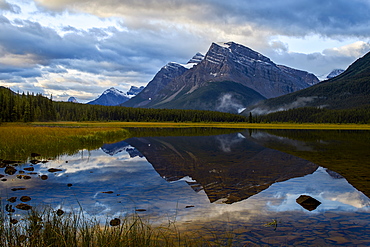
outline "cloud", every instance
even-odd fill
[[[307,71],[312,72],[321,79],[325,79],[327,74],[329,74],[332,70],[337,69],[347,69],[349,65],[359,58],[366,54],[370,49],[370,43],[359,41],[354,43],[347,45],[339,47],[330,48],[326,49],[321,52],[310,53],[308,54],[296,52],[292,52],[283,49],[277,50],[272,49],[266,52],[265,56],[266,55],[272,59],[275,63],[286,65],[290,67]]]
[[[104,17],[113,16],[120,16],[133,23],[156,22],[168,22],[182,24],[191,23],[191,25],[203,23],[214,24],[237,24],[241,26],[247,24],[271,30],[275,30],[281,34],[288,35],[304,36],[313,33],[318,33],[328,37],[340,35],[368,36],[370,32],[368,28],[370,21],[370,2],[362,0],[329,0],[325,1],[317,0],[303,0],[299,1],[289,0],[277,1],[273,0],[259,1],[249,0],[245,1],[235,0],[226,1],[216,0],[195,1],[173,0],[129,0],[123,1],[113,0],[37,0],[41,5],[57,10],[70,9],[82,11]]]
[[[326,49],[322,53],[328,56],[343,57],[343,56],[350,57],[358,57],[362,56],[370,50],[370,43],[367,43],[362,41],[358,41],[358,42],[340,47],[336,48],[332,48]]]
[[[353,37],[364,39],[370,37],[370,3],[362,0],[347,1],[341,0],[304,0],[300,1],[288,0],[277,1],[231,0],[226,2],[219,0],[125,0],[38,0],[30,1],[0,0],[0,77],[0,83],[17,87],[30,82],[29,88],[45,87],[44,92],[62,97],[67,94],[56,87],[45,85],[64,83],[72,88],[85,87],[85,92],[78,92],[84,99],[90,100],[98,96],[106,87],[117,86],[126,91],[131,85],[141,86],[149,82],[160,68],[171,61],[184,63],[197,52],[205,53],[212,42],[225,41],[233,41],[247,46],[268,56],[276,63],[312,72],[320,76],[328,73],[335,68],[345,68],[356,59],[370,49],[367,40],[343,47],[331,48],[309,54],[301,52],[290,52],[288,44],[273,37],[284,36],[305,38],[313,35],[338,39]]]
[[[310,97],[297,97],[297,99],[291,103],[282,105],[283,106],[271,107],[267,106],[262,102],[254,106],[251,112],[254,116],[254,114],[259,115],[263,115],[279,111],[285,111],[291,109],[302,107],[306,106],[309,103],[313,101],[318,98],[317,96],[314,96]]]
[[[15,13],[19,13],[20,11],[19,7],[15,5],[11,4],[10,5],[7,1],[3,0],[0,0],[0,12],[3,11],[7,11]]]

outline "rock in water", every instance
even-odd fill
[[[296,199],[296,202],[299,204],[304,208],[309,211],[312,211],[316,209],[321,203],[321,202],[310,196],[306,195],[301,195],[300,197]]]

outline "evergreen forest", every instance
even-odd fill
[[[71,121],[109,121],[142,122],[255,122],[253,123],[266,122],[317,123],[347,123],[370,124],[370,105],[348,109],[329,109],[314,107],[308,107],[292,109],[284,111],[276,112],[260,116],[255,116],[251,114],[247,117],[242,115],[219,112],[215,111],[193,110],[165,109],[154,109],[113,106],[92,105],[67,102],[59,102],[53,101],[40,94],[19,94],[15,93],[8,88],[0,87],[0,122],[16,122]]]
[[[8,88],[0,87],[0,122],[23,122],[46,121],[122,121],[145,122],[165,122],[169,121],[174,122],[246,122],[247,118],[240,115],[212,111],[194,110],[160,109],[153,109],[135,108],[116,106],[91,105],[67,102],[56,102],[39,94],[19,94],[15,93]]]
[[[281,122],[304,123],[347,123],[366,124],[370,124],[370,105],[349,109],[329,109],[313,107],[305,107],[293,109],[271,113],[266,115],[258,116],[252,116],[252,113],[249,117],[249,122]]]

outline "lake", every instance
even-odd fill
[[[115,217],[124,217],[135,212],[155,224],[176,223],[181,230],[201,232],[205,235],[210,234],[210,238],[227,233],[231,235],[236,246],[285,246],[289,245],[310,246],[370,246],[370,131],[318,130],[247,130],[219,130],[217,135],[199,130],[176,136],[169,130],[147,136],[135,137],[105,145],[95,150],[79,150],[73,155],[62,155],[52,160],[34,159],[15,167],[14,174],[0,167],[0,174],[4,175],[0,184],[0,195],[3,200],[12,197],[28,196],[32,199],[26,203],[33,206],[48,205],[68,211],[82,208],[85,214],[103,220]]]

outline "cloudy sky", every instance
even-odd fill
[[[53,99],[66,100],[72,95],[82,102],[86,102],[95,98],[106,89],[112,87],[125,91],[132,85],[139,86],[146,85],[160,68],[170,61],[185,63],[197,52],[206,53],[212,42],[224,42],[233,41],[249,47],[269,57],[276,63],[311,72],[320,77],[337,68],[346,69],[350,64],[370,50],[370,0],[267,0],[261,1],[251,0],[75,0],[0,0],[0,85],[8,87],[15,91],[41,93],[47,96],[53,95]]]

